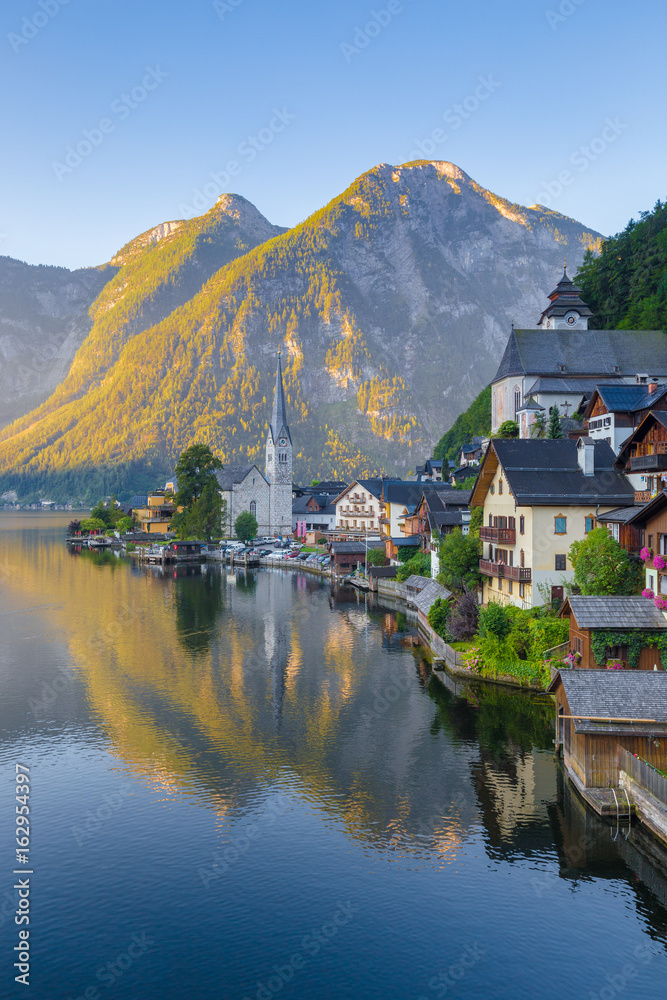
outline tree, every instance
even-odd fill
[[[463,535],[457,527],[442,540],[439,551],[440,569],[438,580],[443,586],[453,590],[461,590],[465,586],[470,589],[478,588],[480,578],[479,567],[479,539],[470,535]]]
[[[547,433],[547,437],[550,439],[559,439],[563,438],[562,427],[560,413],[558,406],[554,405],[550,411]]]
[[[367,563],[372,566],[381,567],[387,566],[389,562],[385,554],[384,549],[380,548],[373,548],[368,550],[367,559]]]
[[[547,421],[546,414],[543,410],[536,413],[530,428],[530,433],[532,438],[541,439],[546,438],[547,434]]]
[[[479,538],[480,529],[483,523],[484,511],[482,506],[477,506],[472,509],[469,525],[469,535],[476,538]]]
[[[447,621],[449,613],[449,604],[448,600],[441,598],[436,599],[429,610],[427,618],[429,624],[441,638],[447,638]]]
[[[216,476],[216,471],[222,469],[222,462],[213,454],[208,446],[200,444],[193,444],[182,453],[176,466],[176,476],[178,483],[178,490],[175,496],[175,503],[177,510],[172,519],[171,526],[181,539],[192,538],[201,538],[209,541],[212,536],[220,533],[226,510],[226,504],[221,495]]]
[[[569,557],[574,569],[574,582],[584,596],[629,595],[638,593],[642,579],[642,565],[631,557],[608,532],[606,527],[600,527],[589,532],[585,539],[571,543]]]
[[[447,629],[453,640],[464,640],[472,637],[478,632],[479,609],[476,594],[464,587],[464,593],[454,602],[447,620]]]
[[[497,640],[503,640],[509,635],[512,629],[512,619],[506,608],[500,604],[495,602],[491,602],[479,613],[479,627],[481,636],[489,636]]]
[[[106,530],[107,526],[102,519],[90,517],[92,518],[85,519],[80,522],[81,526],[81,530],[88,533],[102,531]]]
[[[417,552],[408,561],[403,563],[398,567],[396,576],[397,582],[404,582],[409,576],[414,575],[429,577],[431,576],[431,557],[429,552]]]
[[[236,535],[240,540],[247,544],[252,539],[257,536],[258,523],[254,515],[248,511],[244,511],[236,518],[234,526]]]
[[[455,489],[466,490],[472,490],[474,487],[477,480],[477,474],[469,477],[462,481],[455,481],[453,485]]]
[[[507,420],[502,423],[498,429],[496,436],[500,438],[519,438],[519,426],[517,422],[513,420]]]
[[[120,534],[124,534],[131,531],[134,525],[133,518],[129,516],[125,516],[120,519],[116,524],[116,530],[118,530]]]

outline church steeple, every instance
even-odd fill
[[[291,442],[291,438],[287,421],[286,408],[281,360],[281,352],[278,350],[278,359],[275,384],[272,417],[270,426],[270,430],[274,443],[278,441],[280,437],[287,437]]]
[[[588,320],[593,315],[591,311],[581,298],[581,291],[568,276],[564,261],[563,276],[549,296],[550,303],[542,314],[538,322],[538,326],[544,329],[588,329]]]
[[[279,350],[274,392],[273,407],[266,442],[266,476],[270,489],[270,509],[271,531],[282,536],[290,534],[292,530],[292,442],[287,417],[281,358]]]

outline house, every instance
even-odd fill
[[[334,541],[329,545],[331,571],[334,576],[346,575],[355,571],[358,564],[365,565],[367,552],[373,548],[383,548],[383,543],[376,541],[367,541],[363,539],[348,541]]]
[[[385,480],[383,483],[380,506],[381,510],[380,524],[384,537],[397,537],[406,532],[401,530],[405,523],[405,518],[413,515],[423,494],[447,489],[447,485],[440,482],[424,482]]]
[[[434,482],[443,480],[443,460],[432,458],[426,460],[423,466],[417,466],[415,478],[419,481],[432,481]]]
[[[149,534],[163,534],[169,531],[171,519],[175,510],[173,499],[170,493],[162,489],[145,495],[131,497],[130,508],[139,530]]]
[[[606,666],[608,661],[620,662],[624,669],[632,668],[642,670],[664,669],[656,642],[661,637],[667,638],[667,619],[652,601],[642,596],[578,596],[572,595],[565,600],[560,616],[569,620],[569,648],[571,654],[579,654],[578,668],[596,670]],[[603,646],[604,633],[629,636],[636,650],[629,649],[629,642],[614,643]],[[639,645],[643,637],[646,641]]]
[[[597,515],[597,525],[605,525],[608,529],[609,534],[624,548],[633,555],[638,554],[643,545],[642,531],[633,521],[635,516],[643,511],[645,504],[634,504],[630,506],[619,507],[606,513]]]
[[[638,379],[667,381],[667,336],[661,331],[614,331],[588,330],[590,311],[580,296],[580,291],[568,277],[565,269],[563,277],[549,297],[549,304],[540,318],[537,329],[512,329],[504,354],[492,383],[492,432],[496,432],[505,420],[514,420],[519,423],[521,438],[529,437],[535,412],[521,409],[530,399],[547,413],[556,405],[564,417],[576,412],[597,387],[606,384],[636,384]]]
[[[377,534],[380,528],[381,509],[384,480],[379,479],[356,480],[342,491],[336,498],[334,502],[336,510],[336,531],[351,535]]]
[[[322,533],[335,531],[336,522],[336,505],[327,494],[304,494],[292,501],[292,529],[298,536],[305,537],[309,533]]]
[[[634,430],[651,410],[667,410],[667,385],[659,385],[658,379],[643,375],[638,375],[636,385],[602,385],[596,386],[584,411],[588,435],[595,440],[606,440],[617,455]]]
[[[616,468],[620,471],[624,471],[635,487],[635,500],[639,502],[651,500],[667,481],[667,412],[650,410],[625,441],[618,454]]]
[[[479,437],[474,437],[471,444],[463,444],[459,452],[459,467],[464,467],[470,465],[478,466],[484,454],[483,442],[483,438]]]
[[[614,470],[615,455],[608,444],[581,437],[578,441],[569,440],[495,439],[489,445],[472,495],[471,507],[483,506],[483,522],[480,531],[482,554],[480,565],[483,580],[482,597],[484,605],[491,600],[524,608],[539,606],[548,601],[563,601],[564,583],[573,580],[573,570],[567,554],[572,542],[583,539],[596,525],[597,516],[620,506],[630,506],[634,498],[633,486],[623,474]]]
[[[667,672],[565,669],[558,673],[548,689],[556,700],[556,746],[562,754],[566,771],[580,794],[599,812],[617,813],[610,788],[619,788],[618,747],[649,760],[658,769],[667,769]]]
[[[460,529],[462,534],[468,534],[471,514],[469,506],[472,490],[443,490],[423,492],[416,512],[418,529],[422,539],[422,547],[431,553],[431,574],[434,579],[440,573],[439,548],[442,538],[456,529]]]
[[[667,493],[661,490],[653,500],[636,509],[628,524],[638,532],[640,548],[647,548],[649,554],[645,561],[645,588],[659,598],[667,599]]]
[[[467,480],[475,478],[478,472],[478,466],[461,465],[454,469],[450,470],[449,475],[449,483],[453,486],[459,485],[465,483]]]

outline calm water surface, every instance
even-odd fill
[[[62,541],[69,514],[0,514],[0,995],[55,1000],[78,997],[147,1000],[274,998],[485,998],[664,998],[667,994],[667,861],[651,840],[634,830],[628,839],[583,810],[561,777],[553,755],[550,704],[497,688],[444,690],[411,644],[405,618],[299,572],[230,573],[217,565],[178,574],[141,569],[114,556],[71,555]],[[14,984],[14,774],[17,761],[31,768],[31,985]]]

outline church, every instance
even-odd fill
[[[234,523],[239,514],[245,511],[251,512],[258,522],[258,535],[285,536],[292,534],[292,442],[287,416],[280,351],[278,357],[272,413],[267,435],[265,455],[265,473],[261,472],[257,465],[226,466],[216,474],[223,498],[227,505],[226,521],[223,527],[224,535],[234,536]]]
[[[505,420],[518,422],[521,437],[530,437],[530,428],[538,412],[548,413],[553,406],[558,406],[561,416],[567,416],[580,410],[583,402],[591,397],[596,387],[660,384],[667,382],[667,336],[661,331],[589,330],[590,309],[581,298],[581,291],[568,276],[564,266],[563,276],[549,297],[549,302],[538,322],[536,329],[512,329],[504,354],[492,383],[492,434],[496,432]]]

